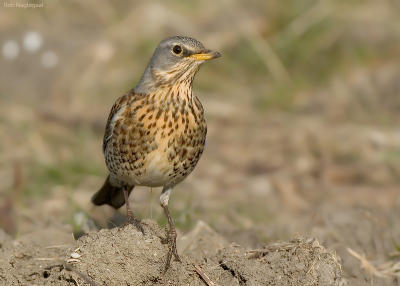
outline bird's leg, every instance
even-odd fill
[[[144,234],[144,230],[142,225],[139,219],[135,218],[132,211],[130,207],[129,198],[129,192],[127,187],[123,187],[124,198],[125,198],[126,211],[128,219],[128,224],[134,224],[137,229],[142,232],[143,236]]]
[[[164,272],[165,271],[166,272],[170,266],[172,255],[174,255],[175,260],[181,262],[181,260],[177,252],[176,241],[177,235],[175,227],[168,208],[168,203],[171,190],[170,188],[166,189],[164,188],[160,197],[160,203],[164,210],[164,212],[168,220],[169,228],[168,232],[167,230],[166,238],[165,242],[168,243],[169,249],[167,256],[167,259]]]

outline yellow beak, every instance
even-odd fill
[[[220,53],[216,51],[206,50],[206,51],[199,53],[190,55],[191,58],[193,58],[198,61],[202,61],[214,59],[220,57],[221,57],[221,53]]]

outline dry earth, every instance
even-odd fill
[[[0,279],[4,285],[166,285],[207,285],[201,275],[212,285],[319,285],[323,286],[344,285],[341,266],[335,253],[324,248],[315,239],[295,239],[288,242],[274,243],[259,249],[248,250],[236,244],[230,244],[205,224],[200,221],[193,231],[180,238],[182,263],[174,262],[169,270],[164,274],[166,245],[161,244],[160,239],[164,234],[155,222],[148,220],[145,223],[145,236],[131,225],[92,232],[74,241],[69,230],[59,226],[49,226],[41,231],[24,235],[14,241],[1,232],[1,242]],[[43,235],[53,238],[54,245],[48,244],[50,240],[43,240]]]

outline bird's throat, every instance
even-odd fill
[[[191,103],[193,99],[192,88],[192,82],[182,81],[172,85],[163,85],[156,91],[157,97],[161,104],[166,105],[171,104],[175,105],[176,104],[182,104]]]

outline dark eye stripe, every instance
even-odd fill
[[[194,53],[192,51],[188,50],[185,48],[183,51],[183,56],[186,57],[191,55],[192,54]]]

